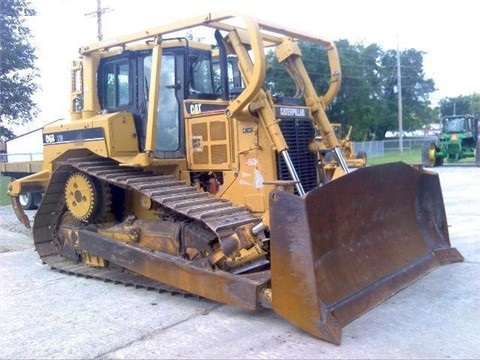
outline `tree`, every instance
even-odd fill
[[[402,102],[403,126],[404,130],[414,130],[435,120],[432,116],[430,108],[429,94],[435,91],[435,85],[433,79],[424,79],[423,62],[423,52],[413,49],[409,49],[402,52],[398,55],[396,50],[389,50],[384,53],[381,59],[381,67],[384,71],[384,78],[386,82],[384,85],[384,99],[386,106],[385,120],[380,128],[375,131],[379,139],[383,138],[386,131],[395,129],[398,123],[398,92],[397,83],[398,77],[397,56],[400,56],[400,69],[402,92]],[[392,73],[388,78],[386,71]]]
[[[35,10],[29,7],[28,3],[23,0],[0,0],[0,139],[5,140],[15,136],[8,125],[20,125],[31,121],[38,113],[37,105],[33,101],[32,97],[39,87],[35,81],[39,75],[38,70],[35,65],[36,56],[35,51],[30,42],[32,35],[30,30],[25,23],[26,17],[36,15]]]
[[[341,123],[344,129],[353,126],[352,139],[361,141],[370,138],[383,139],[387,131],[398,129],[397,51],[393,50],[383,51],[378,44],[365,45],[361,43],[352,44],[347,40],[340,40],[335,42],[339,54],[342,72],[342,83],[339,93],[334,101],[327,107],[327,113],[331,121]],[[410,49],[401,54],[400,61],[402,81],[402,100],[404,117],[403,122],[405,130],[411,130],[418,129],[421,125],[430,123],[436,119],[435,114],[430,107],[429,95],[435,90],[434,82],[430,79],[425,79],[423,68],[423,52]],[[309,42],[303,42],[299,44],[305,66],[310,75],[318,95],[322,95],[328,87],[330,73],[325,49]],[[268,53],[268,59],[270,67],[267,72],[267,82],[272,92],[288,95],[293,95],[295,91],[288,76],[278,63],[273,53]]]
[[[352,125],[352,138],[359,140],[370,138],[375,131],[380,120],[384,119],[381,114],[385,113],[385,107],[382,88],[383,84],[382,71],[378,60],[383,54],[381,48],[375,44],[365,46],[361,43],[352,44],[347,40],[338,40],[336,44],[339,54],[342,71],[342,85],[338,96],[338,100],[328,109],[330,117],[341,123],[345,129]]]
[[[474,93],[468,96],[463,95],[455,97],[450,97],[444,98],[439,101],[440,111],[441,115],[445,116],[457,114],[455,115],[475,114],[480,113],[480,93]]]

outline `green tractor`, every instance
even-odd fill
[[[430,141],[423,144],[422,151],[422,166],[427,167],[441,166],[445,163],[457,163],[461,160],[467,158],[474,158],[476,166],[480,167],[480,150],[479,123],[480,113],[475,116],[469,115],[453,115],[442,117],[442,131],[438,138],[435,142]]]

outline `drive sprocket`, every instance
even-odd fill
[[[86,222],[91,222],[106,212],[106,205],[108,202],[108,193],[101,184],[93,178],[83,172],[77,171],[70,174],[65,185],[65,202],[68,209],[73,216],[78,220]]]

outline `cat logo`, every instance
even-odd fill
[[[201,114],[202,112],[201,108],[202,104],[198,104],[198,103],[196,104],[190,104],[190,114],[195,115]]]

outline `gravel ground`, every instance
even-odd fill
[[[32,231],[19,223],[15,215],[11,206],[7,205],[8,206],[0,206],[0,253],[24,250],[28,248],[33,248],[33,244]],[[24,212],[29,216],[31,223],[37,210],[29,210]]]
[[[31,230],[24,228],[17,220],[10,206],[0,206],[0,359],[139,359],[178,358],[219,359],[252,358],[274,359],[480,359],[480,202],[480,168],[460,166],[445,166],[434,170],[439,173],[445,202],[451,242],[465,257],[465,262],[447,265],[435,270],[385,302],[344,327],[341,346],[337,346],[309,336],[268,310],[254,313],[209,301],[156,293],[94,280],[68,276],[51,270],[42,264],[33,248]],[[27,212],[31,222],[36,214],[33,210]]]

